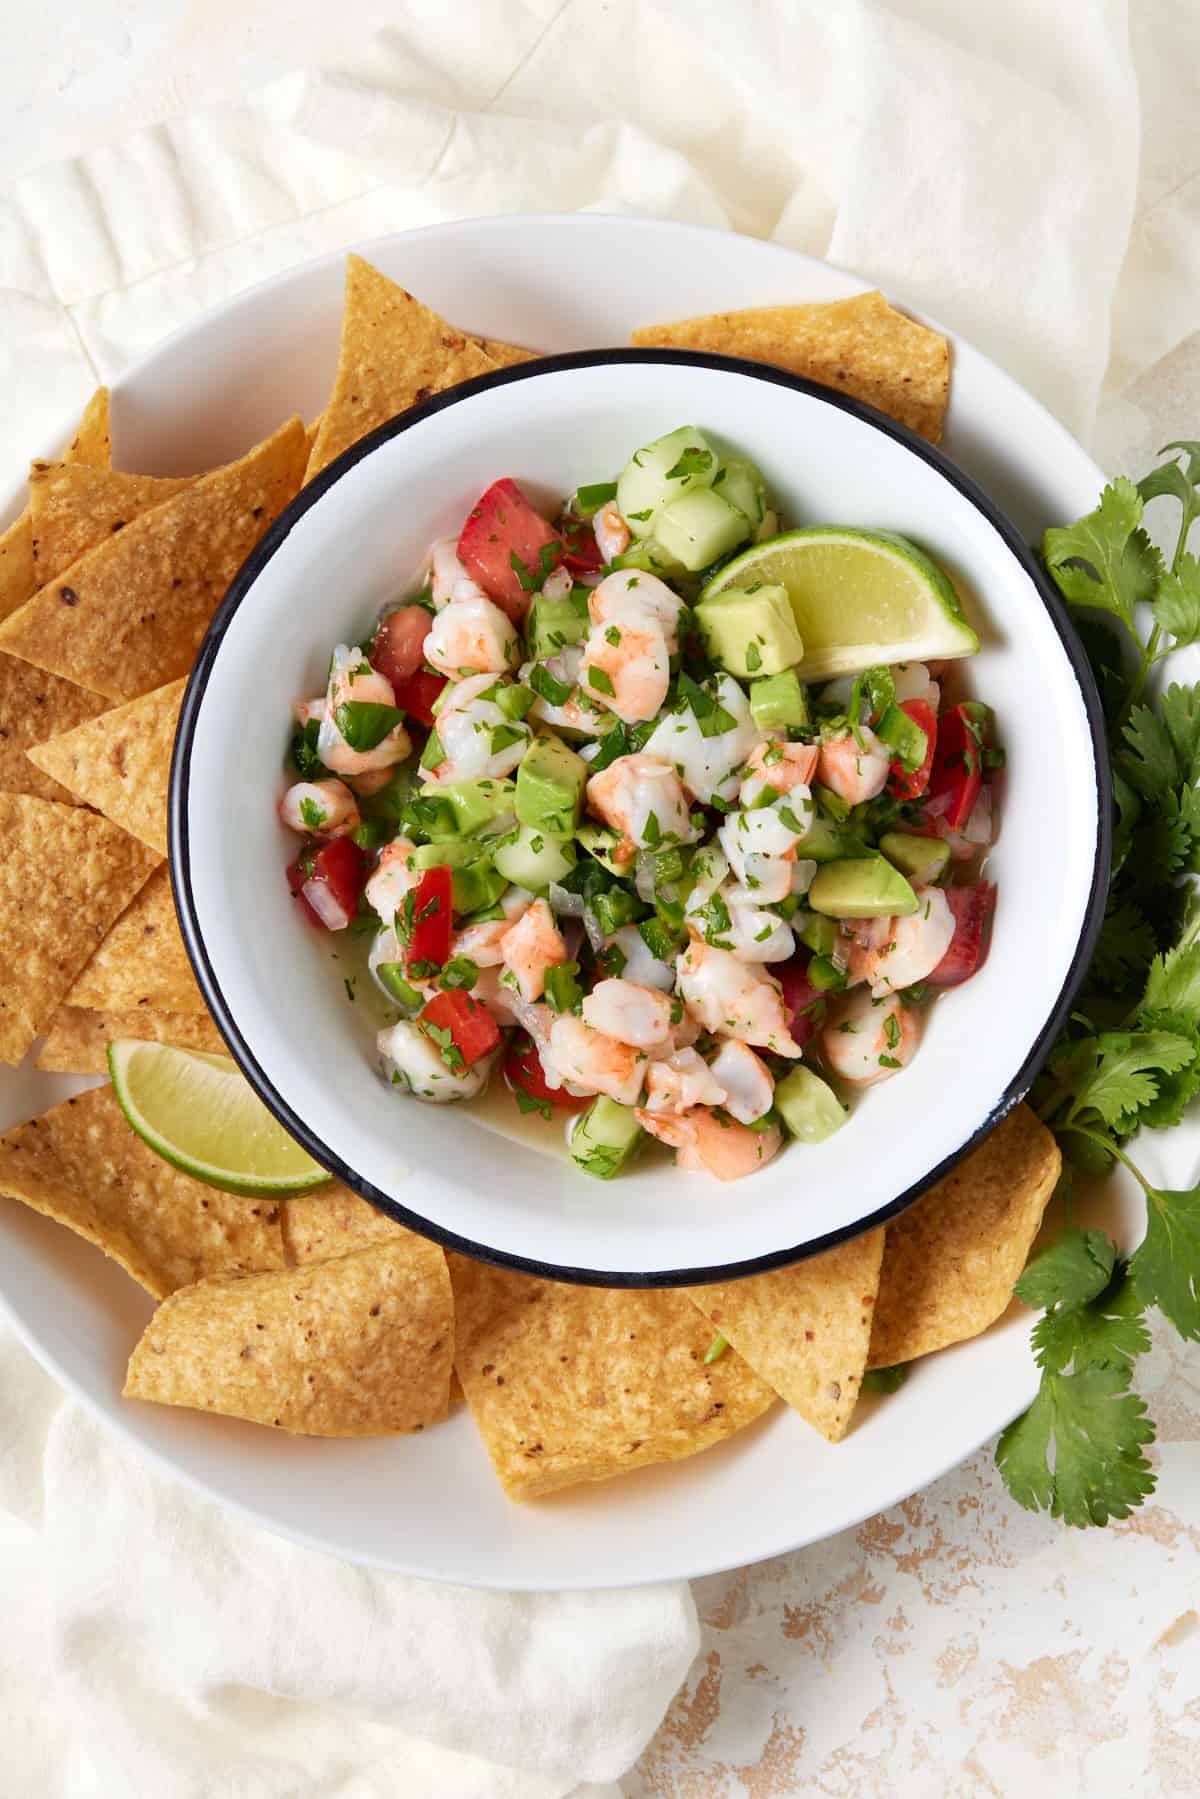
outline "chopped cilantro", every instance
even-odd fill
[[[609,696],[614,696],[614,687],[610,676],[603,668],[590,664],[587,669],[587,681],[592,688]]]
[[[546,1001],[554,1013],[579,1012],[584,993],[578,979],[580,965],[575,961],[568,961],[546,969],[544,980]]]

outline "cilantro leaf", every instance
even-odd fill
[[[1094,982],[1115,992],[1122,992],[1145,974],[1155,954],[1156,939],[1150,923],[1131,900],[1109,906],[1094,953],[1090,974]]]
[[[1139,1023],[1148,1029],[1166,1031],[1191,1039],[1195,1052],[1195,1060],[1176,1071],[1156,1076],[1158,1090],[1154,1099],[1139,1112],[1137,1122],[1139,1128],[1164,1129],[1180,1122],[1187,1107],[1200,1091],[1200,1024],[1182,1013],[1163,1011],[1139,1014]]]
[[[1179,783],[1193,786],[1200,778],[1200,685],[1182,686],[1173,682],[1160,697],[1159,705],[1165,727],[1175,752]]]
[[[1153,801],[1158,800],[1177,785],[1179,779],[1174,748],[1164,723],[1148,705],[1140,705],[1133,708],[1123,733],[1128,749],[1120,755],[1120,767],[1128,780],[1143,798]]]
[[[1173,1190],[1147,1188],[1147,1234],[1131,1259],[1130,1271],[1139,1296],[1145,1305],[1157,1305],[1184,1338],[1200,1341],[1200,1188]]]
[[[1050,573],[1065,597],[1074,604],[1113,612],[1133,631],[1136,607],[1153,599],[1157,580],[1162,571],[1162,557],[1141,526],[1143,502],[1136,486],[1126,478],[1119,478],[1104,489],[1097,509],[1072,526],[1046,530],[1043,540],[1043,556]]]
[[[1157,1073],[1173,1073],[1194,1062],[1195,1046],[1185,1037],[1161,1031],[1101,1032],[1085,1046],[1086,1055],[1081,1057],[1071,1118],[1093,1111],[1109,1126],[1113,1128],[1151,1102],[1158,1092]]]
[[[1127,1262],[1117,1261],[1113,1276],[1102,1292],[1083,1305],[1059,1306],[1047,1312],[1034,1327],[1033,1343],[1038,1364],[1050,1374],[1060,1374],[1072,1365],[1076,1371],[1095,1366],[1127,1366],[1150,1347],[1150,1333],[1142,1318],[1143,1305],[1128,1274]]]
[[[1117,1254],[1116,1245],[1102,1232],[1069,1227],[1053,1246],[1032,1260],[1016,1283],[1014,1290],[1017,1297],[1027,1305],[1044,1308],[1060,1305],[1082,1305],[1095,1298],[1110,1282]]]
[[[1163,575],[1153,607],[1155,622],[1176,640],[1175,647],[1182,647],[1200,639],[1200,560],[1187,552],[1180,556],[1177,567]]]
[[[1129,1391],[1130,1367],[1092,1365],[1070,1374],[1046,1373],[1032,1406],[1002,1432],[996,1451],[997,1462],[1012,1496],[1029,1509],[1046,1510],[1073,1526],[1104,1525],[1110,1517],[1125,1518],[1155,1487],[1155,1477],[1141,1447],[1154,1439],[1154,1427],[1139,1396]]]

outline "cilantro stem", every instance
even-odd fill
[[[1073,1133],[1091,1141],[1123,1164],[1141,1186],[1147,1198],[1157,1197],[1156,1191],[1133,1162],[1107,1134],[1076,1123],[1064,1123],[1056,1127],[1058,1134]]]

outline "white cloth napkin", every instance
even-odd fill
[[[1123,0],[891,0],[742,0],[459,0],[451,7],[396,0],[384,35],[356,37],[364,0],[342,0],[343,31],[322,72],[294,72],[237,104],[142,122],[135,134],[20,177],[0,197],[0,467],[12,469],[87,393],[172,328],[252,281],[359,238],[452,217],[527,209],[634,210],[753,232],[852,267],[975,340],[1085,437],[1092,431],[1116,317],[1113,368],[1125,384],[1169,356],[1196,321],[1197,118],[1186,91],[1200,26],[1163,0],[1140,0],[1135,53],[1149,117],[1138,192],[1138,88]],[[652,1733],[695,1650],[696,1618],[686,1589],[527,1598],[482,1595],[354,1569],[270,1538],[131,1459],[8,1338],[0,1336],[0,1712],[9,1713],[0,1786],[15,1795],[316,1796],[616,1796],[615,1781]],[[1136,446],[1145,419],[1135,396],[1105,405],[1105,445]],[[260,0],[248,10],[286,26],[290,8]],[[235,40],[225,92],[237,92]]]

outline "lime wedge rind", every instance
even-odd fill
[[[133,1131],[164,1160],[200,1182],[238,1195],[284,1197],[320,1186],[332,1178],[282,1128],[260,1100],[233,1061],[227,1057],[132,1039],[117,1039],[108,1044],[108,1064],[116,1096]]]

